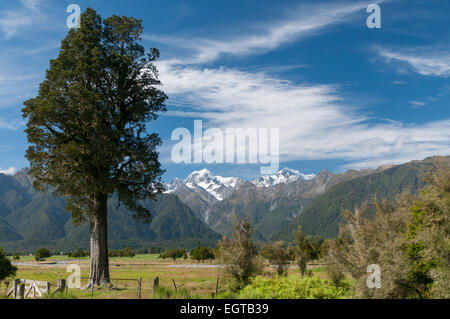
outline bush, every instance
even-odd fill
[[[110,250],[108,254],[109,257],[134,257],[135,255],[135,254],[134,250],[128,247],[123,250]]]
[[[166,251],[158,256],[158,258],[164,258],[162,259],[170,258],[174,260],[174,261],[178,258],[187,258],[187,254],[184,248],[181,249],[171,249]]]
[[[287,274],[287,269],[290,262],[290,255],[288,251],[284,246],[284,242],[280,241],[272,244],[272,245],[266,247],[261,253],[262,257],[268,259],[269,263],[277,266],[277,274],[280,276]]]
[[[51,252],[46,248],[39,248],[35,253],[35,260],[37,261],[41,261],[46,259],[44,258],[48,258],[52,256]]]
[[[136,253],[137,254],[149,254],[149,249],[147,248],[141,248],[137,250]]]
[[[214,252],[213,251],[210,247],[200,246],[200,244],[199,242],[197,248],[194,249],[190,251],[190,258],[198,261],[211,260],[215,258]]]
[[[238,220],[235,224],[231,239],[225,237],[218,243],[216,251],[217,251],[220,263],[225,266],[224,270],[227,275],[232,281],[229,289],[234,292],[238,291],[250,283],[251,278],[261,273],[261,265],[256,246],[252,242],[251,237],[253,230],[248,220]]]
[[[80,258],[89,257],[90,255],[91,254],[87,251],[84,251],[79,248],[74,252],[70,253],[67,255],[71,258]]]
[[[2,250],[0,247],[0,280],[2,280],[8,277],[14,276],[17,270],[17,268],[11,264],[10,260],[4,255]]]
[[[123,251],[123,256],[126,257],[134,257],[135,255],[135,253],[133,249],[129,247],[126,247]]]
[[[276,276],[273,278],[266,278],[258,276],[239,293],[239,298],[248,299],[339,299],[348,298],[350,295],[350,283],[343,284],[338,287],[334,285],[330,282],[319,278],[291,276],[284,277]]]

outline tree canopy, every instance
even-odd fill
[[[141,44],[142,22],[134,18],[113,16],[103,21],[93,9],[88,8],[82,15],[80,28],[71,30],[62,42],[58,57],[51,61],[44,80],[40,85],[38,96],[26,101],[23,116],[28,119],[26,131],[30,145],[26,155],[32,165],[29,172],[33,177],[35,186],[42,190],[48,185],[54,186],[57,193],[67,196],[67,208],[76,220],[85,219],[94,210],[95,202],[93,194],[117,194],[119,202],[136,213],[136,217],[150,218],[149,212],[139,204],[138,200],[153,197],[163,188],[160,182],[161,171],[156,148],[162,142],[156,133],[148,134],[147,127],[149,122],[157,119],[158,112],[165,111],[166,94],[155,87],[161,84],[154,62],[160,57],[158,49],[152,49],[147,53]]]

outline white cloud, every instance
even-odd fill
[[[419,74],[426,76],[446,77],[450,76],[450,50],[439,48],[423,48],[405,49],[397,50],[378,47],[376,50],[379,56],[389,63],[395,63],[396,67],[400,69],[406,67]]]
[[[422,101],[409,101],[408,103],[412,105],[413,108],[418,108],[422,107],[426,105],[426,103]]]
[[[0,118],[0,129],[17,131],[18,130],[24,125],[24,121],[23,120],[15,119],[5,119],[1,117]]]
[[[0,31],[4,33],[5,37],[8,39],[16,35],[25,28],[28,28],[32,26],[38,26],[40,22],[39,20],[43,15],[39,8],[42,3],[42,0],[20,0],[21,6],[13,9],[5,9],[2,11],[0,11]]]
[[[158,42],[189,49],[195,53],[189,58],[181,60],[174,59],[171,63],[196,64],[210,62],[215,60],[224,55],[241,56],[245,55],[263,53],[277,48],[288,43],[306,38],[326,29],[348,21],[358,12],[364,13],[367,6],[367,1],[353,1],[342,4],[334,4],[330,3],[298,6],[297,8],[289,13],[289,17],[280,22],[265,22],[265,25],[257,32],[227,39],[220,40],[191,37],[175,37],[152,35],[148,34],[144,35],[144,39]],[[372,1],[378,3],[383,1]]]
[[[223,55],[237,56],[262,53],[318,33],[326,28],[349,20],[355,12],[366,7],[367,3],[353,2],[342,5],[324,5],[313,10],[295,11],[294,18],[271,24],[261,32],[225,40],[158,38],[156,39],[168,44],[191,49],[194,53],[191,58],[160,61],[158,65],[165,92],[170,96],[170,105],[175,106],[167,115],[188,117],[206,120],[207,127],[230,128],[280,128],[280,149],[281,161],[327,159],[342,159],[361,167],[381,164],[387,162],[403,162],[432,155],[450,154],[450,119],[422,124],[405,124],[388,120],[378,121],[369,118],[343,98],[339,86],[314,84],[297,84],[275,77],[263,72],[248,72],[227,68],[205,68],[197,65],[218,59]],[[429,63],[429,68],[435,72],[443,65]],[[390,54],[390,59],[399,59],[400,55]],[[416,62],[415,67],[419,68],[420,63]]]
[[[10,175],[14,175],[17,171],[15,167],[11,167],[7,169],[4,169],[0,168],[0,174]]]
[[[417,125],[408,125],[391,121],[380,123],[373,123],[363,114],[359,113],[342,98],[338,86],[304,84],[298,85],[261,73],[249,73],[227,68],[211,69],[175,66],[166,62],[159,62],[159,68],[165,91],[171,98],[172,105],[189,107],[187,113],[180,107],[168,114],[208,120],[208,126],[213,126],[221,129],[242,127],[247,128],[280,128],[280,149],[281,161],[324,159],[343,159],[358,163],[367,162],[409,160],[439,154],[450,154],[450,120],[446,120]]]

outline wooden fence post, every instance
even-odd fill
[[[20,282],[20,279],[14,279],[13,282],[12,295],[13,299],[17,299],[18,294],[18,290]]]
[[[172,278],[173,283],[175,290],[176,291],[177,291],[177,287],[174,279]]]
[[[48,296],[51,292],[51,283],[49,282],[47,282],[46,286],[45,290],[46,288],[46,293]]]
[[[142,278],[139,278],[138,282],[137,293],[137,299],[141,299],[141,290],[142,282]]]
[[[56,292],[63,293],[65,292],[66,286],[66,280],[64,279],[60,279],[62,280],[58,280],[57,288]]]
[[[216,291],[215,292],[216,296],[217,296],[219,288],[219,285],[220,273],[217,278],[216,285]]]
[[[157,291],[159,287],[159,277],[155,277],[153,281],[153,289],[152,291],[154,295],[156,291]]]
[[[18,286],[18,292],[16,298],[17,299],[24,299],[25,289],[25,284],[23,283],[19,283]]]

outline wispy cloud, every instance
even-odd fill
[[[0,30],[4,35],[8,39],[16,35],[25,28],[28,28],[32,26],[38,26],[43,15],[42,11],[40,8],[43,2],[42,0],[20,0],[20,5],[14,8],[10,8],[0,11]]]
[[[415,72],[425,76],[447,77],[450,76],[450,49],[436,48],[431,47],[429,48],[392,49],[377,47],[376,51],[380,57],[384,59],[388,63],[396,64],[397,69],[407,68]]]
[[[422,107],[426,105],[426,102],[420,101],[409,101],[408,103],[412,105],[413,108],[418,108]]]
[[[183,107],[177,107],[168,115],[172,115],[204,119],[208,121],[207,125],[217,127],[221,129],[242,127],[247,128],[280,128],[280,153],[282,161],[321,159],[342,159],[359,162],[363,159],[372,161],[386,159],[393,160],[406,158],[410,160],[418,157],[450,153],[450,120],[439,121],[418,125],[409,125],[391,121],[376,123],[360,112],[341,96],[339,87],[330,85],[295,84],[263,73],[250,73],[227,68],[209,69],[190,67],[178,67],[162,61],[159,66],[164,88],[171,98],[173,104],[190,108],[186,113]]]
[[[24,121],[20,119],[7,119],[0,117],[0,131],[1,129],[8,130],[17,131],[23,127],[24,123]]]
[[[20,70],[11,70],[11,74],[7,74],[0,69],[0,109],[7,107],[22,107],[23,101],[30,97],[32,93],[36,90],[36,83],[40,76],[36,74],[26,74],[20,73],[19,74]],[[2,64],[0,61],[0,67]]]
[[[193,37],[178,37],[155,35],[148,34],[144,35],[144,39],[177,46],[191,50],[192,56],[187,59],[179,60],[174,59],[171,63],[196,64],[210,62],[216,60],[222,56],[228,55],[235,56],[242,56],[267,52],[294,41],[298,41],[305,38],[319,33],[333,26],[349,21],[358,12],[362,12],[367,6],[367,1],[353,1],[345,3],[335,4],[330,3],[298,6],[295,10],[291,10],[288,15],[284,20],[277,22],[265,22],[265,25],[255,32],[237,37],[219,40],[213,39]],[[373,1],[378,3],[383,1]]]
[[[196,38],[177,39],[165,37],[146,37],[190,49],[193,53],[190,59],[173,59],[159,62],[158,66],[165,91],[170,97],[172,108],[168,115],[208,120],[205,126],[221,128],[280,128],[280,153],[282,161],[328,159],[342,159],[360,165],[405,161],[435,155],[450,154],[450,119],[422,124],[409,124],[374,119],[359,111],[357,107],[343,97],[342,87],[338,85],[309,84],[297,84],[271,75],[267,72],[253,72],[221,67],[216,68],[202,67],[203,63],[214,61],[225,55],[238,56],[263,53],[289,43],[322,32],[331,26],[350,20],[353,14],[366,7],[368,3],[352,2],[351,4],[325,5],[314,10],[295,11],[295,17],[273,24],[259,32],[224,40]],[[400,58],[400,55],[390,55],[390,59]],[[419,62],[414,65],[419,69]]]

